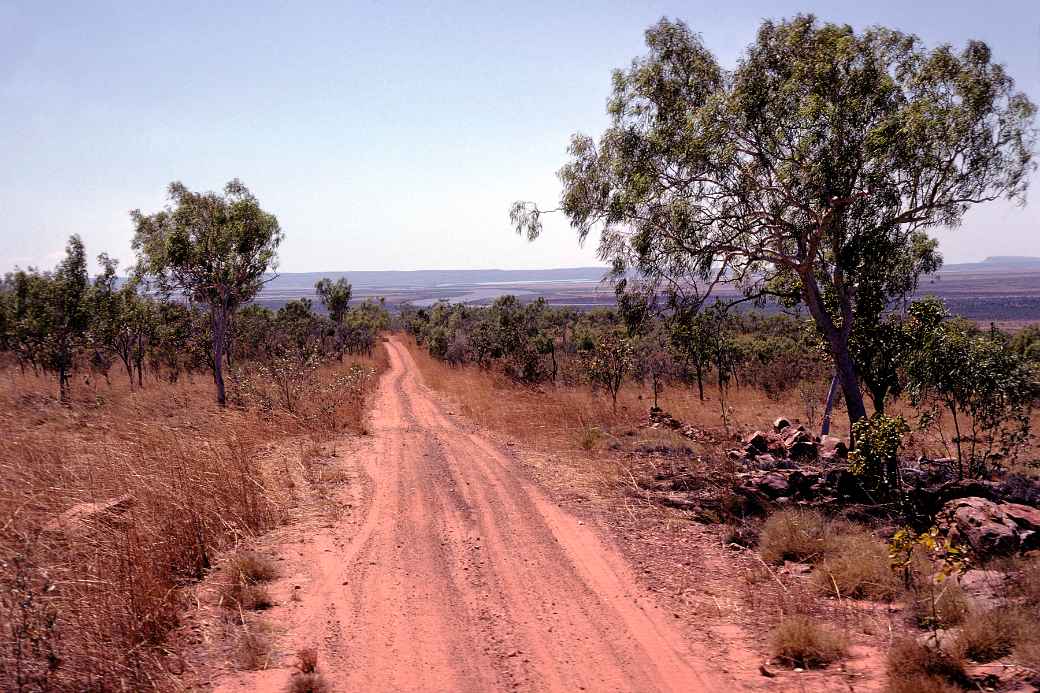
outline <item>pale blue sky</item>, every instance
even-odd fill
[[[662,15],[685,19],[729,67],[750,41],[761,19],[807,11],[860,27],[879,23],[917,33],[930,43],[984,39],[1034,101],[1040,102],[1040,4],[1036,0],[952,2],[632,2],[402,3],[378,2],[0,2],[0,272],[17,265],[53,266],[69,233],[81,233],[92,256],[103,250],[129,261],[130,209],[156,210],[164,203],[165,186],[175,178],[195,189],[217,189],[231,177],[240,177],[279,218],[286,233],[281,265],[283,271],[374,269],[555,267],[593,264],[593,244],[581,250],[563,220],[548,223],[544,238],[529,245],[508,230],[508,206],[518,196],[554,204],[558,190],[555,175],[572,131],[600,132],[612,71],[642,52],[642,31]],[[962,229],[939,235],[948,262],[970,261],[994,254],[1040,254],[1040,176],[1035,176],[1032,204],[1022,211],[1000,203],[972,213]]]

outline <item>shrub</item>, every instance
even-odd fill
[[[775,656],[790,666],[806,668],[816,668],[824,666],[844,656],[847,649],[846,639],[841,635],[821,626],[811,617],[804,615],[787,616],[774,631],[772,637],[772,648]]]
[[[997,608],[968,618],[963,625],[956,644],[966,657],[981,663],[993,661],[1011,653],[1020,637],[1025,634],[1026,625],[1022,614],[1009,608]]]
[[[818,589],[825,594],[837,594],[842,597],[887,600],[894,598],[900,591],[899,581],[891,569],[887,546],[864,531],[851,530],[830,539],[827,557],[819,563],[814,574],[814,580]]]
[[[849,453],[849,468],[852,473],[860,477],[868,488],[890,492],[898,487],[898,453],[901,446],[902,436],[910,430],[902,417],[890,417],[883,414],[875,414],[874,416],[857,421],[853,426],[853,437],[856,442],[856,448]]]
[[[267,558],[252,552],[244,552],[233,557],[228,567],[228,571],[233,575],[237,575],[243,581],[249,584],[271,581],[278,576],[278,569],[274,562]]]
[[[289,687],[289,693],[328,693],[331,689],[320,673],[313,673],[297,673],[290,678]]]
[[[759,552],[764,561],[771,563],[781,563],[786,560],[795,561],[811,561],[822,557],[827,550],[833,529],[822,515],[814,511],[802,510],[784,510],[774,514],[765,521],[759,539]]]
[[[889,652],[887,666],[890,693],[945,693],[962,690],[957,684],[968,682],[962,659],[958,656],[927,647],[909,638],[900,638],[893,643]]]
[[[253,670],[265,669],[269,665],[272,648],[271,639],[264,633],[247,630],[241,634],[238,640],[236,655],[239,666],[244,669]]]

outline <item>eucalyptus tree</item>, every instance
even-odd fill
[[[237,308],[254,297],[263,285],[265,274],[275,266],[278,247],[283,237],[277,218],[262,209],[257,198],[236,178],[226,185],[222,194],[192,192],[180,182],[171,183],[168,190],[170,203],[164,210],[150,215],[134,210],[131,214],[136,228],[132,246],[138,254],[138,275],[151,279],[160,290],[167,295],[177,292],[190,301],[208,307],[211,332],[211,363],[218,405],[225,406],[226,398],[223,371],[230,320]]]
[[[52,273],[42,273],[33,269],[16,271],[11,278],[13,290],[12,330],[21,357],[30,362],[34,368],[38,366],[57,375],[60,399],[64,402],[68,400],[71,373],[81,352],[86,345],[90,318],[90,286],[83,243],[78,236],[72,235],[67,243],[65,256]]]
[[[352,285],[341,277],[334,282],[327,278],[320,279],[315,285],[315,289],[320,301],[327,311],[332,321],[337,324],[341,323],[348,309],[352,294]]]
[[[600,258],[611,263],[619,280],[634,270],[659,287],[703,300],[723,283],[737,287],[746,299],[775,295],[805,305],[825,341],[843,390],[851,422],[866,413],[850,341],[859,319],[876,320],[876,296],[896,297],[914,286],[919,273],[937,265],[933,246],[925,242],[929,229],[958,226],[970,206],[1001,198],[1023,203],[1033,162],[1035,108],[982,42],[972,41],[957,51],[947,44],[928,49],[913,35],[878,27],[857,33],[850,26],[824,23],[809,15],[789,20],[764,22],[734,70],[725,70],[684,23],[663,19],[645,33],[649,52],[615,74],[608,112],[612,123],[597,141],[581,133],[572,137],[569,162],[558,172],[563,186],[560,208],[582,240],[598,229]],[[530,201],[515,202],[510,215],[516,230],[534,240],[541,232],[543,210]]]

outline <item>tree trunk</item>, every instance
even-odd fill
[[[835,365],[835,373],[842,388],[850,424],[850,445],[855,442],[851,433],[852,425],[859,420],[866,417],[866,409],[855,366],[849,348],[849,339],[851,332],[851,310],[846,317],[846,323],[839,328],[826,310],[819,287],[810,273],[801,277],[803,298],[817,327],[827,340],[830,352]]]
[[[58,369],[59,385],[59,398],[62,403],[67,403],[69,399],[69,377],[67,368],[63,365],[60,365]]]
[[[834,402],[839,382],[836,373],[832,378],[826,401],[824,414],[821,425],[821,436],[829,435],[831,417]]]
[[[216,400],[220,407],[226,407],[226,394],[223,374],[223,370],[226,333],[226,312],[222,306],[212,306],[213,356],[213,374],[216,391]]]
[[[851,425],[866,417],[865,403],[859,385],[854,363],[849,352],[847,339],[843,339],[837,346],[832,346],[836,368],[836,373],[842,388],[850,424],[850,442],[854,444],[851,433]]]

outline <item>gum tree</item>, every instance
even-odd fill
[[[147,216],[137,209],[130,213],[136,228],[132,245],[138,256],[137,274],[152,280],[164,294],[178,293],[189,301],[208,307],[211,332],[212,368],[218,405],[224,406],[226,402],[223,368],[226,354],[229,322],[237,308],[254,297],[263,285],[265,273],[275,266],[277,249],[283,236],[276,217],[262,209],[257,198],[237,178],[226,185],[222,194],[192,192],[179,181],[169,185],[170,204],[162,211]]]
[[[733,70],[725,70],[684,23],[663,19],[646,32],[647,54],[613,75],[613,93],[607,109],[612,123],[597,141],[581,133],[572,137],[569,162],[558,172],[563,186],[560,208],[583,241],[594,229],[600,231],[599,257],[612,265],[619,280],[634,269],[663,291],[683,292],[702,301],[723,283],[737,287],[746,299],[772,295],[805,305],[828,347],[853,423],[866,414],[850,340],[859,319],[876,320],[877,296],[892,298],[915,286],[918,272],[935,266],[934,247],[925,242],[929,229],[957,226],[971,206],[1000,198],[1023,202],[1032,163],[1035,106],[1016,87],[987,45],[974,40],[959,50],[947,45],[926,49],[917,37],[881,27],[856,33],[850,26],[824,23],[809,15],[782,21],[766,21]],[[532,239],[541,233],[543,209],[522,200],[511,208],[512,225]]]
[[[342,323],[352,297],[352,286],[346,279],[341,277],[334,282],[328,278],[322,278],[315,285],[315,289],[320,301],[327,311],[331,320],[338,325]]]

